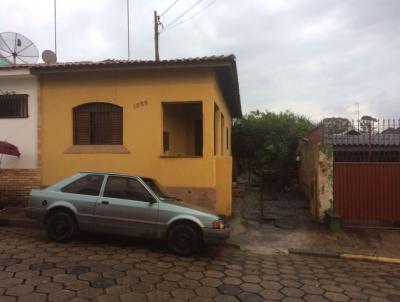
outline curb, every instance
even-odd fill
[[[362,255],[347,253],[339,253],[323,252],[306,250],[298,249],[289,249],[289,254],[303,255],[308,256],[312,256],[330,258],[353,260],[366,261],[385,263],[387,263],[400,264],[400,258],[394,258],[379,256],[374,256]]]
[[[365,255],[349,254],[344,253],[339,256],[344,259],[355,260],[361,260],[368,261],[385,263],[389,263],[400,264],[400,258],[394,258],[379,256],[369,256]]]
[[[314,256],[328,258],[340,258],[340,254],[338,253],[329,252],[315,251],[292,248],[289,248],[288,250],[289,254],[293,254],[310,256]]]

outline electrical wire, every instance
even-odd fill
[[[173,25],[177,22],[199,4],[205,0],[198,0],[190,6],[182,13],[179,16],[174,19],[169,23],[165,26],[168,27]]]
[[[210,3],[194,14],[190,17],[179,22],[171,26],[168,26],[162,30],[163,32],[166,31],[170,30],[188,21],[189,21],[198,15],[202,12],[204,11],[218,0],[212,0]]]
[[[175,0],[161,15],[159,16],[161,17],[165,15],[179,0]]]

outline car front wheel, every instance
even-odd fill
[[[200,244],[200,237],[197,231],[191,225],[187,224],[179,224],[172,227],[168,234],[168,245],[170,250],[176,254],[182,256],[186,256],[191,255],[197,252],[199,248]]]
[[[47,222],[47,227],[48,235],[50,239],[58,242],[66,242],[72,239],[75,234],[77,228],[75,222],[73,218],[70,214],[63,212],[59,212],[52,214],[49,218]]]

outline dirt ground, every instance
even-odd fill
[[[375,256],[382,256],[400,258],[400,230],[396,229],[350,228],[345,228],[338,232],[332,232],[325,226],[312,221],[307,201],[295,194],[278,194],[272,198],[267,196],[264,200],[264,216],[259,215],[261,206],[254,191],[236,200],[234,217],[231,222],[233,231],[230,242],[236,244],[240,244],[243,249],[269,254],[286,253],[291,248],[308,250],[313,252],[344,253],[351,253]],[[243,207],[243,203],[248,204]]]

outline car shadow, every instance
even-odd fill
[[[142,249],[155,250],[161,252],[168,251],[166,243],[158,240],[134,237],[122,235],[108,234],[100,233],[84,232],[80,232],[75,239],[75,241],[83,244],[102,245],[110,245],[121,248]]]
[[[169,250],[166,242],[161,240],[142,238],[120,235],[85,232],[80,232],[73,242],[84,245],[97,246],[112,246],[121,248],[125,248],[133,250],[145,250],[150,252],[166,254],[171,255],[176,255]],[[198,258],[209,257],[215,257],[221,254],[225,249],[230,248],[224,245],[212,245],[210,246],[206,246],[201,248],[199,252],[195,255],[192,256]]]

